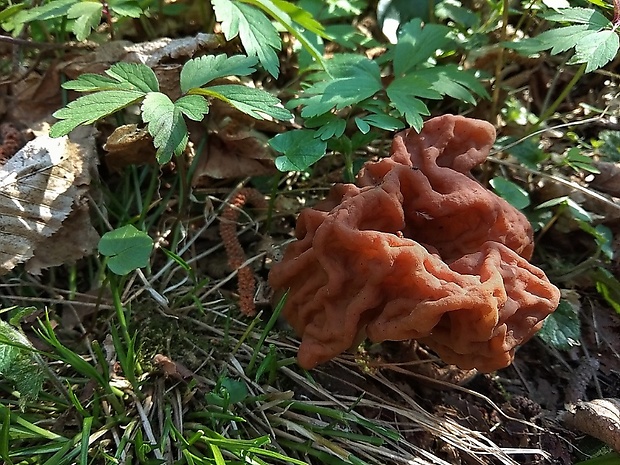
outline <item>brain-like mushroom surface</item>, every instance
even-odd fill
[[[277,296],[289,290],[282,314],[301,338],[297,362],[307,370],[329,360],[367,337],[374,342],[417,339],[436,351],[444,361],[466,368],[492,371],[510,365],[516,348],[535,334],[542,322],[558,306],[559,292],[542,271],[528,262],[533,252],[532,229],[524,215],[476,181],[469,171],[485,160],[495,139],[494,127],[486,122],[449,114],[428,120],[419,134],[409,128],[395,136],[389,158],[366,163],[358,175],[357,184],[339,184],[334,186],[325,200],[301,212],[296,227],[296,240],[289,245],[281,262],[273,266],[269,278]]]

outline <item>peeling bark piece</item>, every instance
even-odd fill
[[[617,452],[620,453],[620,399],[610,398],[604,399],[597,399],[590,401],[577,403],[568,407],[566,412],[563,412],[560,417],[565,426],[570,429],[579,431],[594,437],[604,442]]]
[[[82,218],[82,224],[88,223],[87,229],[60,236],[56,235],[72,212],[85,202],[85,196],[90,186],[92,173],[97,162],[94,138],[92,128],[80,128],[67,137],[53,139],[47,136],[40,136],[28,143],[0,168],[0,275],[8,272],[18,264],[27,262],[37,253],[37,261],[32,263],[31,271],[38,272],[42,268],[59,264],[82,256],[96,246],[97,238],[88,218]],[[47,248],[55,250],[50,262],[42,251]],[[48,241],[53,237],[54,243]],[[58,253],[63,250],[66,254]]]

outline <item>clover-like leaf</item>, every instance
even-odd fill
[[[276,52],[281,49],[281,41],[277,30],[263,12],[253,6],[236,1],[228,0],[212,0],[212,4],[217,20],[220,21],[225,38],[229,41],[239,36],[248,56],[257,56],[263,66],[272,76],[277,77],[279,73],[279,61]]]
[[[182,93],[186,93],[189,89],[201,87],[206,84],[215,79],[227,76],[245,76],[253,73],[258,60],[255,56],[234,55],[230,57],[224,54],[218,55],[207,55],[197,58],[189,60],[182,68],[180,76],[180,84]]]
[[[325,155],[327,146],[326,142],[316,137],[315,131],[307,130],[290,131],[276,135],[275,137],[269,140],[269,144],[278,152],[283,153],[283,156],[277,157],[274,163],[279,171],[303,171],[313,164]]]
[[[107,3],[111,11],[115,13],[116,15],[135,18],[139,18],[143,11],[138,2],[134,0],[108,0]]]
[[[132,225],[127,225],[104,234],[100,240],[98,248],[100,253],[108,258],[107,267],[114,273],[118,275],[125,275],[139,268],[147,267],[153,247],[153,240],[144,232],[139,230]]]
[[[66,135],[78,126],[82,124],[90,124],[98,120],[132,104],[143,98],[145,94],[143,92],[131,90],[109,90],[83,96],[74,101],[69,103],[66,107],[57,111],[52,115],[56,118],[62,120],[54,124],[50,130],[50,137],[58,137]]]

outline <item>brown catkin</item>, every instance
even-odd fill
[[[221,215],[220,228],[220,234],[227,254],[229,266],[237,272],[239,299],[239,306],[242,312],[248,316],[252,316],[256,314],[254,303],[255,280],[253,272],[249,266],[242,266],[246,259],[245,254],[237,236],[237,221],[240,210],[244,205],[248,204],[258,208],[267,208],[267,203],[263,195],[258,190],[251,188],[242,188],[235,193]]]

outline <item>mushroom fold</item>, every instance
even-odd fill
[[[508,366],[512,361],[515,349],[532,337],[558,305],[559,292],[541,270],[528,262],[533,252],[532,228],[525,216],[505,201],[478,183],[469,171],[485,160],[495,139],[495,129],[488,122],[449,115],[428,120],[419,134],[410,128],[394,136],[390,158],[366,163],[358,175],[356,184],[339,184],[334,186],[325,200],[301,212],[296,227],[296,241],[289,245],[281,262],[273,266],[268,280],[278,296],[289,290],[282,314],[301,338],[298,356],[300,366],[310,369],[331,359],[367,337],[374,342],[415,339],[429,346],[446,362],[487,372]]]

